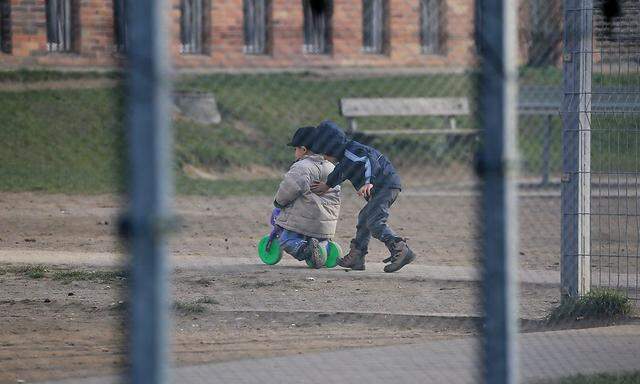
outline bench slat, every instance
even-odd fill
[[[467,98],[343,98],[340,102],[340,109],[343,116],[348,117],[383,116],[460,116],[469,114],[469,104]]]
[[[398,130],[390,129],[385,129],[383,130],[365,130],[361,131],[362,134],[369,135],[395,135],[397,134],[414,135],[474,135],[479,133],[479,130],[469,129],[396,129]]]

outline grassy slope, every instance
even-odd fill
[[[176,170],[185,163],[215,170],[224,170],[232,166],[241,167],[257,164],[279,169],[287,168],[292,159],[292,153],[284,144],[297,125],[317,123],[328,117],[344,124],[338,113],[338,100],[345,96],[404,96],[463,95],[471,88],[467,77],[459,76],[416,77],[334,80],[304,75],[213,75],[187,78],[177,84],[177,88],[207,90],[215,93],[224,121],[218,126],[204,126],[180,120],[175,123],[176,149]],[[0,152],[0,190],[42,190],[50,192],[100,193],[120,190],[122,186],[123,144],[122,118],[123,95],[122,88],[92,90],[57,90],[22,92],[0,92],[0,115],[3,126],[0,137],[4,149]],[[237,194],[272,193],[277,180],[232,181],[226,180],[214,182],[189,179],[179,171],[176,176],[178,192],[204,194]],[[53,74],[5,74],[4,79],[21,79],[32,82],[41,79],[59,79]],[[368,128],[384,127],[389,122],[384,119],[370,119],[365,122]],[[394,124],[414,124],[421,119],[393,119]],[[65,73],[61,78],[74,78]]]
[[[548,384],[636,384],[640,383],[640,373],[636,373],[612,374],[604,374],[585,376],[587,375],[579,375],[551,382],[540,382],[539,384],[547,383]]]
[[[0,114],[3,127],[0,131],[0,142],[2,146],[0,153],[0,185],[2,190],[44,190],[48,192],[92,192],[111,191],[121,184],[122,155],[119,151],[123,146],[122,127],[120,123],[121,103],[117,92],[110,90],[85,90],[81,91],[63,91],[0,93]]]
[[[471,75],[421,75],[385,77],[333,78],[307,74],[233,75],[218,74],[182,77],[175,86],[179,89],[203,90],[215,93],[224,121],[216,126],[204,126],[181,120],[175,122],[177,184],[178,192],[204,194],[239,194],[270,193],[275,186],[276,180],[233,181],[226,180],[214,182],[188,179],[180,170],[181,165],[190,164],[217,171],[256,164],[283,170],[291,163],[292,153],[283,145],[297,126],[317,123],[323,119],[333,119],[343,125],[347,123],[339,114],[338,103],[341,97],[361,97],[470,96],[474,87]],[[51,192],[99,193],[120,190],[122,185],[123,146],[122,117],[123,94],[120,88],[113,89],[40,91],[16,93],[0,93],[0,143],[0,190],[43,190]],[[409,161],[440,166],[456,160],[469,161],[476,141],[431,137],[396,137],[372,140],[400,166]],[[626,169],[638,169],[638,157],[629,145],[632,139],[614,135],[594,133],[594,159],[594,168],[604,164],[614,170],[620,164]],[[542,131],[536,128],[544,122],[540,117],[522,119],[520,144],[525,171],[537,173],[541,165]],[[107,77],[118,77],[115,73],[96,74],[17,71],[0,73],[0,81],[31,81]],[[444,120],[435,118],[369,118],[359,120],[360,128],[367,129],[398,127],[438,127]],[[556,70],[524,70],[521,75],[522,83],[553,85],[560,83],[560,72]],[[555,172],[560,169],[560,117],[553,117],[552,167]],[[626,154],[619,158],[604,153],[610,148]],[[475,119],[460,120],[459,126],[474,127]],[[594,121],[594,125],[607,126],[609,121]]]

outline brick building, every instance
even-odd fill
[[[473,38],[474,22],[474,0],[169,0],[168,9],[171,51],[176,66],[182,68],[289,68],[384,67],[465,68],[475,63],[476,51]],[[125,56],[127,35],[126,16],[126,0],[0,0],[0,68],[27,67],[117,67]],[[560,0],[527,0],[520,2],[519,23],[520,63],[535,66],[560,65],[562,34],[562,12]],[[624,50],[625,60],[637,61],[637,48],[639,36],[637,0],[622,0],[622,14],[607,22],[599,11],[601,0],[595,0],[594,31],[596,48]]]
[[[303,67],[465,67],[473,62],[475,54],[473,42],[474,10],[473,0],[169,0],[170,49],[176,66],[182,68],[280,68]],[[125,55],[127,30],[125,22],[126,8],[124,0],[0,0],[0,67],[116,67]]]

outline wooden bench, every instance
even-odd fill
[[[468,99],[463,97],[456,98],[344,98],[340,100],[340,113],[347,118],[349,132],[353,134],[357,129],[356,118],[380,116],[435,116],[444,118],[443,128],[425,129],[393,129],[362,131],[364,134],[375,135],[408,134],[476,134],[477,130],[467,129],[458,129],[456,117],[469,115],[470,111]]]

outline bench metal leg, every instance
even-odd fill
[[[357,129],[357,123],[355,118],[349,118],[347,119],[348,125],[348,133],[353,134]]]

